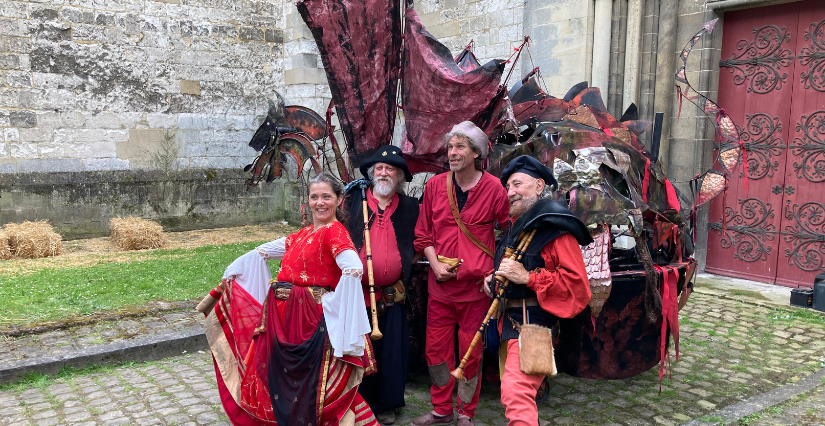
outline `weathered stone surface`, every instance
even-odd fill
[[[89,161],[85,160],[55,160],[47,166],[48,173],[20,174],[14,175],[0,174],[0,222],[5,223],[46,218],[54,223],[58,231],[66,238],[107,234],[109,217],[132,215],[159,219],[166,229],[177,230],[224,226],[240,223],[260,223],[284,218],[297,221],[299,208],[295,204],[301,190],[297,183],[283,179],[264,187],[246,191],[243,183],[244,177],[239,169],[248,158],[241,158],[229,164],[235,169],[171,169],[164,171],[109,171],[74,173],[54,173],[74,166],[60,161]],[[12,157],[32,156],[20,142],[7,142]],[[22,163],[32,171],[43,172],[33,164]],[[61,206],[47,211],[39,208],[44,205]],[[97,150],[104,151],[111,145],[102,144]],[[113,158],[99,160],[113,162],[122,161]]]
[[[245,146],[267,111],[267,101],[277,89],[283,94],[283,51],[284,5],[243,0],[236,2],[120,1],[81,0],[69,2],[6,1],[0,4],[0,143],[0,174],[25,181],[27,177],[13,174],[46,170],[77,173],[159,167],[148,159],[157,154],[157,139],[133,137],[143,131],[157,134],[174,133],[183,115],[183,127],[190,116],[205,124],[196,134],[189,134],[186,143],[164,167],[218,169],[229,168],[236,177],[230,186],[209,196],[214,206],[229,206],[244,187],[238,169],[252,160],[254,152]],[[70,210],[44,205],[50,196],[27,191],[25,183],[16,194],[21,211],[38,212],[55,218],[68,215]],[[185,224],[212,222],[195,209]],[[188,177],[179,182],[168,182],[169,188],[182,188],[193,184]],[[264,214],[268,201],[246,206]],[[175,212],[179,207],[159,205],[159,211]],[[82,177],[67,174],[60,179],[67,183]]]
[[[37,124],[37,117],[35,113],[31,111],[13,111],[15,110],[9,112],[10,121],[10,125],[16,127],[35,127]]]
[[[284,35],[283,30],[279,29],[265,29],[265,41],[269,42],[280,43],[284,43]]]

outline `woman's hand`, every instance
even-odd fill
[[[510,280],[510,282],[517,284],[527,284],[529,281],[529,273],[520,262],[512,259],[508,259],[504,258],[501,262],[498,269],[495,274],[506,278]]]

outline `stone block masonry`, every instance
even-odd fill
[[[295,7],[288,3],[250,0],[226,1],[196,0],[141,0],[13,1],[0,1],[0,177],[4,180],[0,212],[2,223],[30,219],[48,219],[69,235],[87,235],[105,231],[108,216],[133,213],[179,224],[210,226],[276,219],[272,195],[259,194],[266,203],[247,194],[239,170],[254,158],[255,152],[246,145],[268,110],[267,99],[284,90],[283,54],[285,20],[284,7]],[[198,193],[196,203],[175,199],[189,189],[204,187],[206,180],[196,178],[227,169],[235,174],[218,190]],[[172,191],[142,207],[126,208],[127,202],[120,199],[153,193],[160,184]],[[39,173],[58,174],[49,190],[33,182],[44,182]],[[106,188],[129,180],[128,189],[117,187],[121,193],[105,195]],[[91,176],[101,180],[99,188],[88,180]],[[70,200],[59,192],[73,194]]]
[[[81,238],[108,235],[108,222],[111,217],[136,216],[158,220],[167,231],[177,231],[279,221],[287,220],[294,225],[300,222],[300,203],[304,190],[300,183],[287,179],[279,179],[272,183],[245,191],[243,172],[239,169],[183,169],[174,171],[140,170],[97,171],[54,173],[51,166],[48,172],[13,173],[0,174],[0,224],[48,219],[64,238]]]
[[[80,0],[70,4],[54,1],[4,1],[0,13],[0,125],[3,129],[0,172],[23,172],[57,164],[66,171],[121,170],[150,167],[151,152],[142,149],[118,150],[118,144],[139,142],[130,139],[133,130],[156,129],[174,132],[193,120],[203,123],[232,123],[232,129],[251,135],[267,111],[266,99],[276,90],[283,91],[283,32],[285,21],[282,3],[245,0],[229,2],[165,0],[118,0],[106,1]],[[204,152],[179,157],[178,165],[189,166],[195,161],[240,167],[248,163],[254,152],[242,143],[228,156],[207,153],[208,144],[222,142],[218,132],[228,129],[209,125],[194,142],[204,146]],[[22,129],[37,129],[28,141],[24,138]],[[4,135],[19,135],[9,140]]]
[[[121,172],[155,170],[167,176],[198,170],[238,170],[251,161],[255,153],[246,144],[267,112],[267,99],[279,92],[288,104],[303,105],[323,114],[332,96],[315,41],[291,1],[234,0],[0,0],[0,176],[33,176],[42,172],[67,174],[61,181],[74,182],[77,174],[93,172],[103,180],[119,180]],[[572,85],[589,77],[589,45],[584,35],[592,30],[584,0],[542,0],[536,14],[526,13],[524,0],[417,0],[414,5],[429,30],[456,54],[472,40],[480,62],[509,57],[528,32],[533,38],[534,63],[524,56],[510,78],[510,87],[535,65],[541,65],[545,80],[553,95],[560,96]],[[36,217],[68,225],[67,212],[32,194],[43,202]],[[0,218],[30,217],[3,212],[17,206],[0,203]],[[231,199],[245,190],[240,179],[236,192],[222,195]],[[172,216],[181,214],[170,205],[166,208]],[[157,180],[142,182],[148,189]]]

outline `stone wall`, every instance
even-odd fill
[[[284,87],[283,55],[285,21],[282,3],[252,0],[81,0],[71,1],[0,1],[0,176],[4,181],[0,212],[2,223],[36,218],[50,220],[70,236],[105,231],[105,221],[113,215],[132,214],[163,219],[166,224],[183,223],[215,226],[273,219],[273,189],[266,190],[256,199],[247,195],[239,169],[253,160],[255,152],[246,145],[267,111],[267,99]],[[141,206],[141,197],[157,193],[157,187],[164,187],[174,196]],[[205,178],[224,169],[233,176],[222,180],[220,192]],[[104,225],[88,224],[87,220],[100,220]],[[121,199],[135,196],[133,203]],[[48,181],[52,192],[42,186]],[[70,199],[61,195],[68,190]]]
[[[243,166],[253,152],[243,146],[267,109],[266,97],[283,86],[283,4],[261,1],[166,0],[80,0],[67,3],[57,0],[48,2],[4,1],[0,21],[0,125],[3,129],[0,172],[117,170],[153,167],[151,155],[161,147],[167,130],[177,141],[175,167],[190,168],[211,167],[226,168]]]
[[[299,182],[283,179],[245,191],[243,173],[237,169],[186,169],[170,172],[147,170],[91,171],[68,173],[34,173],[0,174],[0,223],[21,222],[25,220],[48,220],[65,239],[108,235],[108,222],[111,217],[135,216],[158,220],[167,231],[176,231],[288,220],[292,225],[300,222],[300,202],[305,191]]]

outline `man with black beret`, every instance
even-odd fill
[[[504,314],[501,321],[501,358],[505,358],[501,386],[501,400],[510,426],[537,425],[539,421],[535,397],[544,375],[525,374],[519,362],[519,349],[525,342],[518,342],[521,326],[526,323],[550,328],[561,318],[573,318],[586,307],[591,297],[587,274],[579,245],[588,245],[592,240],[589,232],[581,220],[560,204],[542,195],[546,187],[554,188],[558,185],[551,170],[531,156],[520,156],[510,162],[503,171],[500,180],[506,189],[510,206],[511,224],[504,233],[496,249],[495,263],[496,267],[495,275],[509,279],[509,283],[504,292]],[[507,246],[514,246],[520,232],[538,229],[521,260],[502,259]],[[489,295],[498,289],[490,289],[491,275],[486,278],[484,291]],[[552,351],[548,353],[548,362],[552,361]]]
[[[409,363],[409,338],[408,323],[404,306],[405,283],[409,282],[414,254],[415,224],[418,218],[419,208],[417,200],[404,194],[403,184],[413,179],[398,147],[388,145],[381,148],[359,165],[363,176],[369,179],[370,186],[365,193],[367,202],[376,302],[379,314],[378,326],[384,337],[372,342],[378,372],[363,377],[359,390],[381,424],[393,424],[395,420],[394,410],[405,405],[404,394]],[[364,233],[363,200],[361,190],[351,192],[347,198],[349,216],[348,229],[366,271],[367,260]],[[370,310],[369,277],[365,272],[361,278],[367,309]]]

